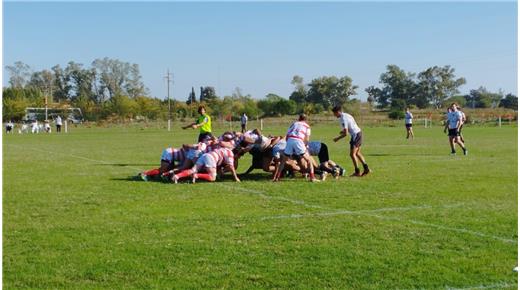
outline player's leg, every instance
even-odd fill
[[[210,182],[212,182],[216,180],[217,172],[216,168],[212,167],[206,167],[205,170],[205,172],[201,173],[195,173],[194,172],[192,181],[195,183],[196,180],[201,179]]]
[[[411,124],[409,128],[409,133],[412,139],[414,139],[414,136],[413,127]]]
[[[467,150],[465,146],[463,141],[461,140],[460,136],[456,136],[458,137],[455,137],[455,143],[456,143],[460,146],[463,151],[464,155],[467,155]]]
[[[455,143],[455,137],[451,135],[449,137],[449,141],[451,150],[451,154],[453,155],[456,154],[454,143]]]

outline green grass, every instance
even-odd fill
[[[517,264],[517,128],[464,128],[470,156],[450,156],[447,138],[440,128],[417,128],[415,141],[404,140],[404,128],[365,128],[363,151],[374,173],[364,178],[344,178],[313,184],[300,179],[271,183],[268,175],[258,171],[238,185],[228,177],[223,182],[174,185],[156,182],[136,182],[128,178],[141,170],[157,167],[163,148],[193,141],[198,133],[192,130],[169,133],[155,129],[93,128],[74,128],[69,135],[3,135],[3,284],[6,289],[25,288],[72,288],[76,289],[105,288],[202,289],[206,288],[385,289],[432,289],[484,287],[503,289],[517,289],[517,276],[512,270]],[[337,123],[313,126],[313,139],[327,142],[331,158],[351,171],[347,142],[332,143],[331,139],[339,130]],[[265,129],[266,133],[283,134],[288,124]],[[239,171],[244,172],[251,159],[247,156],[240,162]]]

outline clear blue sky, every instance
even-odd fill
[[[260,98],[271,92],[288,98],[293,88],[290,82],[293,75],[299,74],[307,81],[323,75],[350,76],[358,87],[358,98],[366,99],[365,87],[378,84],[379,77],[387,64],[396,64],[407,71],[418,72],[432,65],[452,65],[456,70],[456,75],[467,78],[467,84],[462,89],[462,94],[482,85],[493,91],[500,89],[517,94],[517,6],[515,2],[416,3],[306,2],[295,3],[253,2],[202,3],[160,2],[151,3],[135,2],[84,2],[80,3],[64,2],[3,2],[3,65],[8,65],[20,60],[37,70],[48,69],[57,64],[63,67],[71,60],[89,66],[94,59],[108,57],[139,64],[144,81],[154,97],[166,97],[166,84],[163,78],[168,67],[174,74],[173,98],[185,100],[192,87],[215,86],[219,95],[230,95],[235,87],[240,87],[244,93]],[[4,68],[4,86],[8,78]]]

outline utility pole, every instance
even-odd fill
[[[165,78],[167,82],[167,88],[168,106],[168,112],[169,110],[168,119],[168,131],[171,131],[171,119],[172,115],[171,110],[170,91],[170,82],[171,82],[173,86],[173,75],[170,74],[168,68],[167,72],[167,76],[166,74]],[[171,75],[171,79],[170,77]]]

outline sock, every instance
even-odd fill
[[[368,164],[364,163],[366,164],[363,164],[363,167],[365,171],[368,171],[369,169]]]
[[[197,173],[196,176],[197,179],[202,179],[208,181],[214,181],[211,176],[210,174],[204,173]]]
[[[145,170],[144,175],[152,177],[160,174],[160,173],[159,169],[154,169],[150,170],[146,171]]]
[[[313,172],[309,174],[310,178],[311,179],[315,179],[315,176]]]
[[[331,169],[324,166],[320,166],[319,169],[320,170],[325,171],[332,174],[333,172],[334,174],[334,169]],[[321,174],[317,172],[316,171],[316,170],[314,171],[318,174]]]
[[[357,167],[355,167],[355,173],[359,174],[360,173],[360,169]]]
[[[178,180],[179,179],[190,176],[193,173],[191,169],[186,169],[188,170],[185,170],[175,175],[175,178],[176,176]]]

